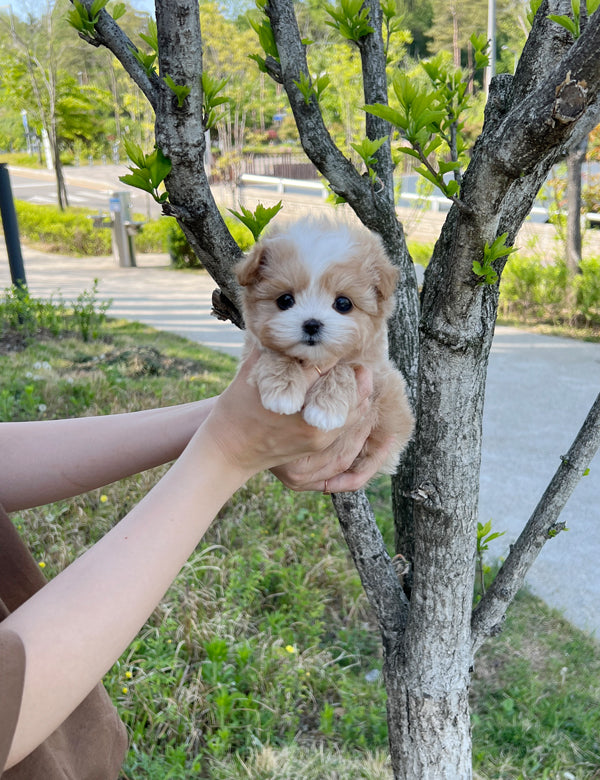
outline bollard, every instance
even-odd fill
[[[136,267],[134,241],[134,236],[140,230],[142,223],[131,221],[129,192],[113,192],[110,197],[109,204],[112,227],[112,237],[113,255],[117,263],[123,267]]]
[[[5,163],[0,163],[0,209],[6,244],[12,283],[17,289],[26,291],[27,287],[23,260],[22,255],[16,214],[8,170]]]

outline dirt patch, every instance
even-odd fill
[[[100,356],[82,358],[77,363],[78,368],[84,370],[93,370],[103,366],[115,367],[124,375],[132,377],[151,376],[183,376],[201,373],[207,369],[202,362],[189,359],[176,358],[165,355],[155,348],[145,347],[131,347],[112,351]]]

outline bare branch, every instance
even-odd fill
[[[408,602],[377,525],[369,502],[362,490],[354,493],[343,493],[331,495],[339,519],[341,528],[359,574],[367,597],[377,617],[384,641],[394,643],[404,629],[408,610]]]
[[[96,45],[102,45],[111,51],[117,58],[147,98],[155,111],[157,106],[157,88],[158,84],[157,77],[150,77],[135,57],[133,53],[137,48],[114,20],[107,11],[101,10],[95,28],[95,38],[90,42]],[[90,11],[93,0],[81,0],[83,5]]]
[[[492,584],[474,611],[472,619],[472,641],[473,653],[479,648],[486,638],[499,632],[508,607],[523,583],[526,575],[546,542],[565,528],[558,521],[559,515],[600,446],[600,393],[596,399],[567,455],[562,457],[560,465],[530,518]]]

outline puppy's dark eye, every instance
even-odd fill
[[[345,314],[351,311],[353,307],[353,303],[348,297],[342,296],[338,296],[334,302],[333,307],[338,313]]]
[[[278,307],[283,311],[287,310],[294,306],[295,300],[293,296],[289,293],[285,293],[279,297],[276,301]]]

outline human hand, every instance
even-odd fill
[[[289,488],[298,491],[318,490],[326,493],[354,491],[364,486],[375,474],[386,458],[392,443],[391,437],[366,465],[366,469],[350,469],[369,435],[372,422],[369,412],[371,395],[373,390],[372,375],[367,369],[360,367],[356,369],[358,403],[351,411],[344,427],[334,432],[338,434],[336,438],[327,448],[271,469],[272,473]]]
[[[309,457],[321,452],[322,458],[319,462],[324,470],[330,473],[326,463],[332,459],[341,467],[347,468],[361,448],[368,433],[366,430],[359,444],[353,444],[335,451],[329,449],[340,436],[340,432],[360,424],[368,405],[367,397],[372,391],[371,375],[363,371],[359,393],[359,400],[343,429],[325,432],[307,424],[301,414],[283,415],[268,411],[262,405],[257,388],[247,380],[259,354],[255,350],[242,364],[238,373],[230,385],[217,399],[210,414],[201,429],[211,437],[226,461],[239,470],[248,478],[253,473],[294,461],[299,462],[285,478],[290,486],[298,481],[300,473],[310,474],[316,469]],[[319,379],[318,373],[312,367],[306,367],[307,384],[311,385]]]

